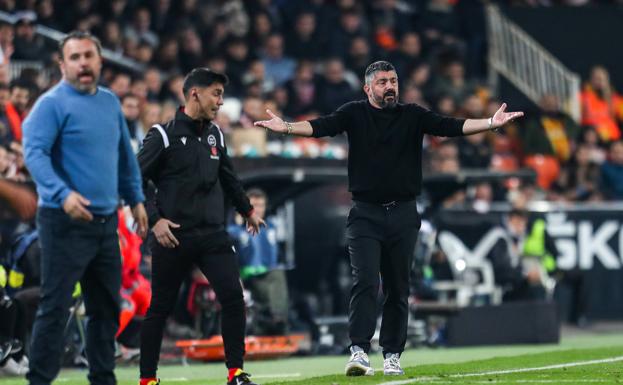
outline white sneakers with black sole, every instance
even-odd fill
[[[345,372],[346,376],[369,376],[374,375],[374,370],[371,366],[368,356],[363,349],[355,345],[350,348],[351,356],[345,367]]]

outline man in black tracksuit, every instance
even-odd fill
[[[348,168],[349,186],[354,202],[347,220],[347,237],[353,277],[349,317],[349,332],[351,340],[351,358],[346,366],[346,375],[370,375],[374,373],[367,355],[376,324],[376,297],[381,283],[385,297],[379,343],[383,347],[384,375],[404,374],[398,359],[405,346],[408,315],[409,273],[420,222],[415,200],[421,189],[421,148],[424,134],[443,136],[467,135],[497,128],[524,114],[520,112],[505,113],[505,103],[490,119],[464,120],[440,116],[414,104],[398,104],[398,79],[394,68],[389,62],[379,61],[371,64],[366,70],[364,90],[369,99],[347,103],[336,110],[333,114],[312,120],[293,123],[284,121],[270,112],[272,120],[256,122],[255,124],[280,133],[317,137],[334,136],[343,132],[348,133],[349,151]]]
[[[247,220],[247,231],[255,235],[263,221],[254,212],[228,157],[223,134],[212,121],[223,102],[223,94],[227,76],[199,67],[190,72],[185,79],[183,89],[186,103],[169,123],[152,127],[146,136],[138,158],[144,183],[153,182],[157,190],[148,197],[147,210],[152,233],[152,300],[141,331],[140,385],[158,384],[156,374],[165,321],[175,304],[181,283],[194,264],[203,272],[210,282],[222,307],[222,329],[229,385],[254,385],[243,370],[245,315],[244,302],[237,261],[232,244],[225,230],[225,196],[231,200],[237,210]]]

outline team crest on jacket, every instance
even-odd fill
[[[208,137],[208,144],[211,146],[216,146],[216,139],[214,135],[210,134]]]

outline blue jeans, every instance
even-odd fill
[[[85,222],[73,220],[60,209],[39,208],[37,218],[41,247],[41,297],[33,329],[30,363],[30,371],[27,377],[31,385],[49,385],[59,373],[64,349],[64,335],[73,293],[76,282],[80,281],[88,318],[86,351],[89,364],[89,382],[95,385],[113,385],[117,383],[114,374],[114,342],[118,324],[120,307],[121,260],[117,229],[117,216],[115,212],[109,216],[96,216],[92,222]]]

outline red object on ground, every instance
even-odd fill
[[[281,357],[290,355],[298,351],[300,341],[304,340],[304,335],[290,335],[288,336],[249,336],[245,338],[245,359],[249,360]],[[176,342],[176,346],[182,349],[183,353],[187,358],[204,361],[223,361],[225,357],[224,350],[223,341],[221,336],[214,336],[208,339],[196,340],[181,340]]]

